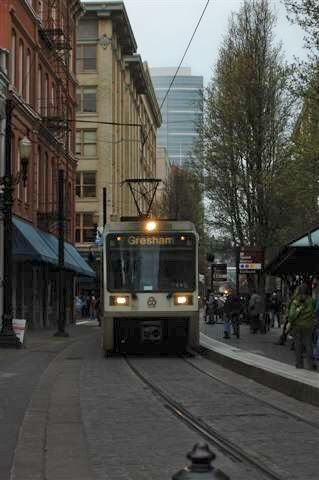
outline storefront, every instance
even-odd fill
[[[15,318],[26,318],[29,328],[55,327],[58,313],[58,281],[59,277],[58,262],[58,238],[34,227],[29,223],[15,217],[13,221],[14,227],[14,237],[13,254],[14,259],[13,272],[13,305]],[[65,242],[64,251],[64,278],[66,323],[73,322],[74,279],[80,277],[95,278],[95,273],[71,243]]]

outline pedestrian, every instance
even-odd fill
[[[206,319],[207,323],[211,324],[215,323],[215,317],[214,319],[215,313],[215,307],[216,303],[215,298],[213,293],[211,292],[208,299],[207,306],[207,315]]]
[[[100,297],[97,297],[96,306],[96,316],[98,323],[99,326],[101,326],[101,306]]]
[[[261,317],[263,313],[263,308],[261,295],[256,292],[258,291],[254,290],[249,301],[248,309],[249,311],[250,323],[251,333],[256,334],[258,330],[262,332],[262,324]]]
[[[313,353],[314,357],[315,360],[319,360],[319,299],[318,297],[316,301],[315,312],[315,319],[316,319],[314,331],[314,349]]]
[[[287,305],[285,314],[284,315],[284,320],[282,330],[282,332],[279,338],[278,342],[274,343],[277,345],[285,345],[287,340],[288,334],[290,330],[289,315],[289,311],[293,301],[296,297],[298,294],[299,287],[291,287],[289,293],[289,297]]]
[[[281,326],[280,317],[280,308],[279,297],[276,291],[274,291],[271,296],[270,299],[269,309],[270,317],[270,323],[272,328],[277,328]]]
[[[82,301],[80,297],[79,296],[75,296],[74,301],[74,305],[75,319],[76,321],[80,319],[81,317],[82,305]]]
[[[230,336],[231,325],[233,327],[234,333],[239,339],[240,335],[240,316],[243,311],[243,306],[240,297],[236,295],[234,291],[231,288],[224,305],[224,312],[225,316],[224,321],[224,338],[229,340]]]
[[[90,320],[95,320],[96,318],[96,307],[97,299],[93,290],[89,298],[89,316]]]
[[[305,349],[305,352],[307,368],[310,370],[316,370],[317,368],[313,356],[313,345],[312,341],[315,324],[315,302],[311,297],[308,286],[304,283],[299,289],[297,296],[294,299],[289,310],[288,317],[293,333],[295,345],[295,362],[296,368],[304,368],[303,353]]]

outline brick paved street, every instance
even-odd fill
[[[2,394],[2,436],[8,434],[8,443],[3,442],[1,458],[1,480],[117,480],[170,479],[173,473],[189,462],[184,457],[201,436],[168,411],[160,399],[150,391],[131,370],[122,357],[103,359],[101,347],[100,330],[94,323],[74,328],[70,339],[57,342],[47,335],[30,337],[28,351],[9,353],[21,361],[9,361],[3,371],[2,385],[17,402],[7,402]],[[188,410],[245,450],[251,453],[273,469],[285,480],[315,479],[317,470],[319,417],[317,408],[292,399],[223,368],[202,357],[188,360],[197,367],[216,377],[212,379],[181,359],[175,358],[150,358],[136,357],[129,360],[153,382]],[[240,463],[235,463],[213,446],[217,456],[216,465],[230,475],[231,480],[263,480],[263,475]],[[9,476],[15,445],[14,468]]]
[[[189,462],[185,457],[195,443],[203,440],[200,435],[194,432],[168,411],[163,405],[130,370],[122,358],[102,359],[98,347],[98,342],[93,341],[87,361],[83,365],[81,379],[81,402],[83,419],[97,480],[169,480],[173,474]],[[255,479],[255,472],[230,461],[213,447],[218,456],[215,464],[230,475],[232,479],[242,480]],[[189,379],[178,373],[179,359],[171,358],[163,361],[163,366],[170,366],[171,372],[168,376],[177,387],[187,391]],[[149,358],[145,361],[151,365],[158,365],[156,359]],[[159,358],[160,369],[162,364]]]
[[[237,386],[238,376],[230,372],[225,383],[217,381],[193,369],[186,361],[175,359],[151,359],[135,358],[134,363],[145,375],[193,414],[208,423],[218,431],[228,437],[233,443],[250,452],[274,469],[284,478],[291,479],[311,479],[317,476],[319,449],[317,438],[319,429],[318,418],[319,410],[314,407],[308,409],[309,414],[304,417],[306,421],[300,421],[300,403],[294,400],[290,405],[294,407],[289,414],[285,413],[286,397],[277,393],[267,392],[268,401],[274,394],[277,399],[281,397],[281,401],[277,408],[264,402],[255,398],[255,392],[258,387],[254,382],[247,380],[245,390],[238,391]],[[224,369],[206,363],[206,367],[214,374],[215,370],[220,372]],[[197,359],[194,364],[200,366],[204,361]],[[291,415],[293,411],[298,414],[298,419]],[[269,390],[264,387],[264,391]]]

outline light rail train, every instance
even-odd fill
[[[118,222],[106,225],[103,242],[104,254],[104,283],[103,348],[106,356],[116,353],[180,353],[189,348],[196,348],[199,343],[198,267],[198,236],[192,223],[184,221],[152,220]]]

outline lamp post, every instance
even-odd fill
[[[4,250],[3,255],[4,259],[3,272],[3,311],[2,326],[0,334],[0,348],[18,348],[22,345],[16,336],[13,329],[12,284],[12,270],[13,266],[12,245],[12,216],[13,196],[14,186],[22,182],[24,186],[26,185],[28,164],[32,148],[32,142],[26,137],[19,142],[19,147],[21,162],[21,169],[16,175],[12,175],[11,154],[12,156],[12,111],[14,107],[13,101],[10,98],[6,103],[6,125],[5,138],[6,142],[5,159],[5,167],[4,176],[0,178],[0,185],[3,186],[1,211],[3,215],[4,233]]]

